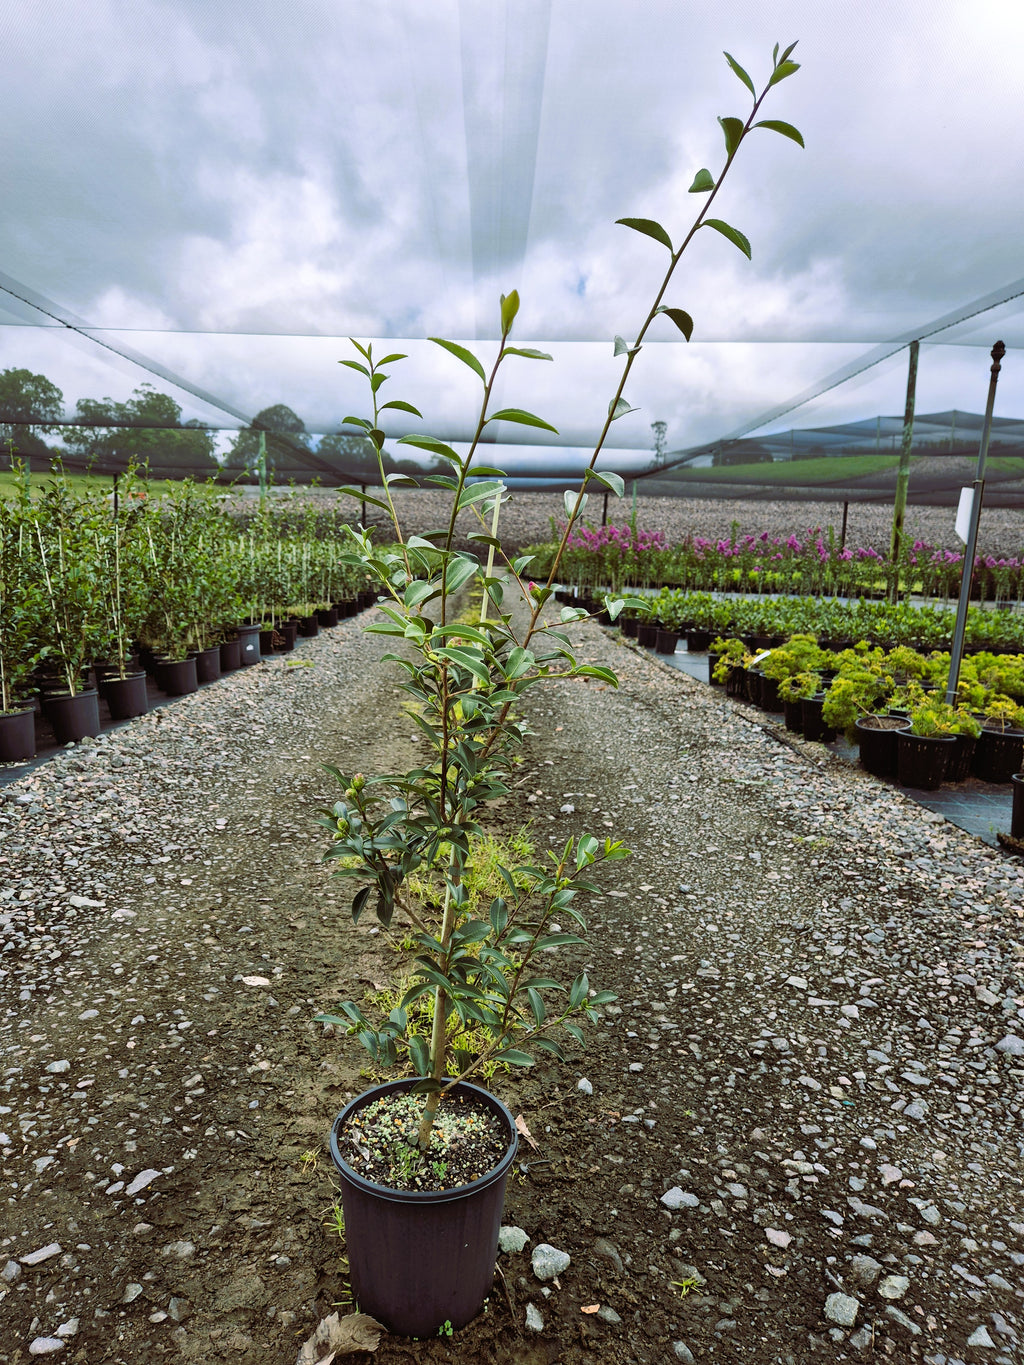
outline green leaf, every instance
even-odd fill
[[[368,434],[370,439],[374,443],[378,450],[382,449],[386,434],[382,429],[372,427]]]
[[[405,605],[410,608],[415,607],[439,593],[439,584],[415,580],[406,587],[403,598]]]
[[[494,1060],[516,1065],[525,1066],[534,1066],[534,1059],[527,1054],[517,1049],[507,1049],[494,1055]]]
[[[528,986],[527,994],[536,1023],[539,1025],[543,1024],[546,1018],[546,1009],[542,996],[534,989]]]
[[[408,444],[420,449],[449,458],[457,464],[462,464],[454,449],[437,438],[427,435],[418,435],[412,434],[400,438],[395,444]]]
[[[801,68],[799,64],[788,60],[781,60],[768,81],[769,87],[773,86],[794,73]]]
[[[512,290],[508,296],[502,295],[500,299],[501,325],[503,336],[507,335],[511,330],[515,318],[518,312],[520,304],[519,296],[517,290]]]
[[[378,370],[371,376],[371,384],[372,392],[376,393],[389,376]]]
[[[384,357],[377,362],[379,367],[381,366],[396,362],[408,357],[403,353],[393,353]]]
[[[781,55],[781,61],[785,62],[791,55],[795,48],[798,44],[798,40],[788,45]],[[776,44],[773,57],[773,65],[777,66],[780,60],[778,55],[779,45]]]
[[[571,520],[581,515],[586,505],[588,499],[585,493],[579,500],[579,507],[576,506],[577,502],[578,494],[572,490],[565,490],[563,497],[563,503],[566,517]]]
[[[574,1009],[578,1007],[587,996],[589,988],[589,983],[585,972],[573,982],[570,992],[569,1002],[570,1008]]]
[[[406,412],[421,418],[422,414],[415,406],[403,400],[392,400],[381,405],[379,411],[383,411],[389,409]]]
[[[546,1037],[541,1037],[536,1039],[533,1045],[539,1049],[550,1053],[557,1057],[561,1062],[566,1060],[564,1052],[554,1040]]]
[[[434,337],[428,339],[437,344],[460,360],[476,373],[482,382],[486,385],[486,376],[480,361],[469,350],[454,342]]]
[[[681,309],[662,305],[658,307],[657,312],[665,315],[672,320],[683,334],[686,340],[690,341],[693,329],[693,321],[689,314]]]
[[[429,1051],[426,1042],[421,1035],[413,1035],[408,1040],[408,1050],[410,1059],[417,1074],[422,1077],[429,1076],[431,1071]]]
[[[553,357],[549,354],[533,348],[523,348],[505,347],[504,355],[513,355],[528,358],[552,361]]]
[[[735,245],[750,259],[751,255],[750,243],[744,234],[723,221],[716,219],[707,219],[701,226],[712,228],[724,236]]]
[[[650,237],[667,247],[669,251],[673,253],[673,247],[671,239],[668,233],[658,222],[645,218],[630,218],[617,219],[616,224],[621,224]]]
[[[748,74],[735,60],[727,51],[724,54],[728,63],[733,71],[750,92],[756,98],[756,92],[752,80]]]
[[[614,1002],[618,998],[615,992],[608,990],[604,990],[598,992],[595,996],[590,999],[590,1005],[594,1007]]]
[[[483,660],[467,650],[454,647],[445,647],[437,651],[439,656],[466,669],[486,684],[489,680],[489,675],[487,667]]]
[[[575,676],[593,677],[617,688],[618,684],[618,678],[612,670],[595,665],[580,665],[574,671]]]
[[[478,465],[474,463],[470,471],[471,477],[476,478],[485,476],[498,478],[503,480],[507,476],[505,471],[492,466]]]
[[[361,489],[354,487],[346,486],[338,489],[338,494],[347,495],[361,501],[364,500],[371,505],[382,508],[386,511],[390,511],[387,503],[383,500],[375,497],[369,494],[364,494]]]
[[[357,923],[373,888],[372,886],[367,886],[358,891],[352,901],[352,914],[353,922]]]
[[[599,483],[613,492],[616,496],[621,498],[624,494],[624,480],[619,474],[612,471],[602,471],[594,470],[589,472],[589,478]]]
[[[368,378],[370,377],[370,371],[363,365],[359,362],[349,359],[345,359],[337,362],[356,371],[361,373]]]
[[[752,127],[762,127],[775,131],[797,143],[801,147],[805,146],[804,140],[799,130],[789,123],[779,120],[761,120]]]
[[[624,397],[620,397],[609,404],[609,412],[613,421],[637,409],[632,408]]]
[[[355,425],[361,427],[364,431],[369,432],[372,428],[372,423],[362,418],[354,416],[346,416],[343,420],[343,425]],[[347,362],[338,362],[341,363],[349,363]]]
[[[449,565],[446,576],[446,591],[450,594],[455,594],[475,575],[478,566],[474,560],[463,558],[459,558]]]
[[[688,192],[691,193],[702,193],[712,191],[715,186],[715,182],[709,170],[703,168],[697,172]]]
[[[742,138],[744,125],[742,121],[733,117],[719,117],[718,121],[723,130],[728,158],[732,158]]]
[[[507,408],[494,413],[486,420],[489,422],[503,420],[527,426],[544,429],[558,434],[556,428],[542,419],[521,409]]]
[[[504,485],[500,482],[483,480],[477,483],[471,483],[464,486],[457,503],[457,510],[461,510],[472,503],[484,499],[504,490]]]

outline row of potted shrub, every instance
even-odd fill
[[[735,521],[728,537],[713,539],[690,534],[671,546],[664,533],[643,531],[630,524],[574,527],[559,568],[564,580],[579,593],[595,593],[601,584],[615,591],[668,586],[690,591],[706,590],[760,594],[771,593],[882,597],[894,586],[899,590],[947,601],[958,597],[964,556],[959,550],[947,550],[904,535],[895,559],[871,546],[847,547],[838,541],[832,528],[815,528],[783,538],[768,533],[741,536]],[[1024,598],[1024,557],[977,554],[971,591],[979,600],[1020,603]],[[536,571],[544,572],[555,553],[554,543],[531,547]]]
[[[926,656],[903,645],[887,651],[864,642],[835,652],[822,647],[812,634],[794,636],[777,648],[755,654],[752,642],[736,638],[713,640],[709,658],[709,678],[768,711],[783,711],[787,728],[813,740],[829,741],[841,730],[851,743],[859,743],[861,764],[876,776],[897,776],[901,784],[929,790],[974,775],[988,782],[1008,782],[1024,763],[1024,656],[978,654],[963,661],[954,704],[944,700],[951,656],[939,651]]]
[[[775,645],[795,634],[813,632],[819,639],[843,646],[861,640],[887,648],[903,644],[926,652],[947,647],[953,634],[954,612],[940,605],[841,600],[818,597],[741,598],[717,596],[711,593],[665,589],[651,596],[645,611],[630,611],[623,628],[632,630],[628,617],[639,623],[656,623],[665,631],[686,637],[690,651],[704,651],[713,637],[724,633],[755,638]],[[965,640],[971,650],[1018,652],[1024,650],[1024,613],[971,606],[968,611]]]
[[[222,647],[253,651],[261,627],[285,642],[340,603],[353,603],[366,586],[365,574],[352,567],[350,532],[339,524],[332,536],[311,518],[284,538],[266,510],[241,535],[211,487],[184,481],[155,497],[135,474],[124,475],[117,500],[97,489],[78,490],[58,471],[37,491],[19,470],[13,497],[0,501],[0,715],[3,733],[21,735],[0,749],[4,762],[26,757],[26,713],[41,694],[61,742],[98,732],[97,682],[101,681],[114,719],[126,719],[145,706],[145,679],[140,664],[149,663],[165,691],[181,694],[220,672]]]

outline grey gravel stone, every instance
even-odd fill
[[[624,1266],[619,1251],[613,1243],[604,1237],[600,1237],[595,1240],[592,1250],[595,1255],[611,1262],[620,1275],[624,1272]]]
[[[1019,1057],[1024,1057],[1024,1039],[1014,1034],[1008,1034],[995,1044],[996,1050],[1010,1056]]]
[[[966,1343],[968,1347],[983,1348],[995,1348],[996,1344],[983,1323],[975,1329],[968,1338]]]
[[[622,1319],[618,1313],[608,1305],[602,1305],[599,1309],[597,1315],[598,1319],[611,1325],[617,1325],[621,1323]]]
[[[19,1258],[23,1266],[33,1267],[61,1254],[62,1249],[59,1243],[52,1243]]]
[[[517,1226],[502,1226],[499,1230],[498,1241],[499,1247],[502,1252],[509,1254],[521,1252],[529,1240],[525,1231]]]
[[[826,1299],[824,1308],[825,1316],[831,1321],[841,1326],[850,1327],[854,1325],[861,1304],[857,1299],[841,1292],[832,1292]]]
[[[564,1272],[570,1264],[570,1257],[568,1253],[562,1251],[547,1243],[540,1243],[533,1250],[531,1257],[531,1263],[535,1276],[543,1282],[554,1278]]]
[[[685,1365],[695,1365],[695,1358],[686,1343],[681,1340],[677,1340],[673,1342],[673,1352],[676,1358]]]
[[[64,1350],[65,1343],[60,1337],[36,1337],[29,1345],[28,1350],[29,1356],[44,1356],[56,1354]]]
[[[530,1330],[539,1333],[544,1330],[544,1320],[538,1308],[534,1304],[530,1303],[526,1306],[525,1319],[525,1325]]]
[[[887,1275],[878,1283],[878,1292],[881,1297],[890,1301],[895,1301],[903,1297],[908,1290],[910,1282],[908,1277],[896,1275]]]
[[[672,1188],[660,1197],[660,1201],[665,1207],[673,1211],[685,1208],[695,1208],[699,1206],[700,1200],[695,1194],[683,1191],[681,1187],[677,1186]]]
[[[593,1094],[593,1084],[586,1078],[579,1078],[576,1088],[585,1095],[590,1096]]]

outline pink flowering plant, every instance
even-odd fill
[[[537,1051],[562,1056],[559,1037],[582,1041],[581,1025],[613,996],[593,991],[585,973],[560,981],[550,951],[584,946],[585,921],[576,901],[596,867],[627,856],[620,841],[582,833],[536,865],[498,868],[505,888],[478,914],[467,892],[467,876],[488,803],[508,793],[508,766],[527,728],[521,705],[527,692],[552,678],[618,684],[612,670],[580,661],[566,629],[588,613],[565,606],[556,620],[546,614],[566,558],[582,548],[635,567],[664,550],[659,536],[590,532],[582,521],[589,494],[595,487],[622,496],[623,479],[597,467],[610,430],[631,408],[625,389],[649,331],[668,322],[689,340],[694,325],[688,313],[666,301],[678,264],[700,229],[718,232],[749,257],[751,245],[739,230],[709,213],[742,143],[758,128],[803,144],[795,127],[759,115],[768,92],[799,68],[790,58],[795,44],[773,53],[771,73],[759,95],[746,71],[727,53],[729,65],[753,99],[747,118],[722,117],[726,159],[717,176],[701,168],[689,188],[702,205],[677,245],[660,223],[643,217],[618,220],[669,253],[663,277],[633,339],[614,338],[623,365],[579,488],[564,496],[565,525],[542,573],[527,557],[507,554],[497,531],[497,510],[506,494],[503,471],[475,463],[480,444],[495,421],[554,431],[546,420],[522,408],[492,408],[495,383],[506,364],[549,362],[549,355],[511,343],[520,299],[515,291],[501,298],[497,352],[486,361],[456,341],[433,339],[456,362],[469,369],[480,384],[480,403],[466,455],[433,435],[406,435],[400,442],[425,452],[446,470],[425,480],[449,494],[449,513],[437,533],[410,536],[402,526],[390,490],[409,478],[384,471],[382,455],[390,412],[422,416],[404,399],[383,400],[382,390],[401,354],[376,355],[371,345],[353,341],[356,355],[341,362],[366,378],[372,414],[345,420],[362,429],[377,451],[383,494],[370,500],[387,512],[394,544],[377,546],[368,530],[357,530],[351,562],[377,583],[379,617],[366,629],[394,639],[402,651],[385,655],[395,666],[428,755],[404,771],[369,776],[332,769],[343,794],[323,816],[338,876],[356,883],[351,913],[357,921],[369,905],[386,926],[399,906],[413,926],[412,983],[385,1021],[369,1020],[353,1001],[320,1018],[355,1032],[377,1065],[410,1067],[424,1100],[421,1120],[410,1140],[421,1152],[428,1149],[439,1105],[454,1084],[493,1062],[531,1065]],[[408,892],[410,875],[437,874],[437,903],[414,903]],[[479,552],[456,548],[456,522],[477,512],[480,529],[471,536]],[[458,596],[475,585],[483,595],[480,619],[466,620]],[[614,619],[634,599],[608,594],[603,607]]]

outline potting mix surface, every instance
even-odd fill
[[[511,796],[491,812],[496,833],[529,827],[539,851],[582,831],[623,836],[634,856],[605,870],[589,908],[590,946],[571,965],[619,996],[568,1061],[497,1073],[491,1086],[528,1130],[508,1184],[504,1222],[526,1232],[525,1249],[499,1254],[496,1287],[481,1317],[450,1339],[380,1340],[378,1361],[563,1365],[687,1361],[1020,1361],[1024,1356],[1024,874],[1013,860],[817,746],[773,737],[755,714],[591,623],[577,629],[581,658],[614,666],[623,685],[562,681],[527,695],[533,731]],[[67,751],[0,791],[3,1217],[0,1221],[0,1361],[15,1365],[41,1354],[83,1365],[166,1361],[290,1365],[323,1316],[350,1310],[327,1135],[336,1113],[369,1083],[359,1042],[312,1022],[317,1012],[391,988],[397,956],[370,917],[352,925],[347,884],[330,879],[315,813],[334,798],[322,761],[368,772],[404,767],[416,743],[382,647],[355,619],[102,739]],[[555,1281],[537,1278],[530,1255],[543,1242],[571,1258]]]

